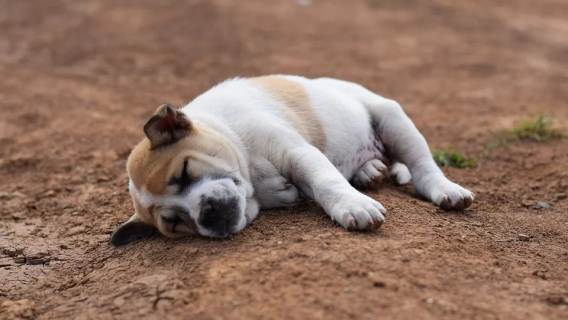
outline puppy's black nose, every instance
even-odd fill
[[[201,211],[197,222],[203,227],[214,233],[218,237],[227,237],[238,223],[239,214],[239,206],[237,198],[216,199],[214,198],[203,198],[201,206]]]

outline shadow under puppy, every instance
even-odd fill
[[[401,185],[412,181],[418,193],[444,209],[462,209],[470,206],[474,198],[472,192],[448,180],[433,160],[425,139],[396,102],[382,97],[357,84],[329,78],[309,79],[297,76],[274,75],[254,78],[237,78],[226,81],[207,91],[179,110],[167,105],[162,105],[144,127],[145,137],[133,150],[128,159],[129,190],[135,207],[135,214],[114,232],[111,240],[114,245],[121,245],[151,234],[156,230],[169,238],[191,234],[222,238],[240,232],[257,217],[259,209],[292,206],[299,202],[302,194],[316,201],[335,222],[350,230],[371,230],[379,227],[385,220],[386,210],[379,202],[359,192],[356,188],[374,188],[384,177],[391,176]]]

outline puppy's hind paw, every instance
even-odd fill
[[[411,181],[412,177],[410,172],[407,166],[399,162],[395,162],[389,169],[389,173],[391,177],[395,180],[398,185],[403,185],[407,184]]]
[[[470,191],[453,182],[446,180],[445,182],[441,183],[432,189],[431,194],[431,201],[440,207],[445,210],[462,210],[468,208],[473,202],[474,198],[474,194]]]

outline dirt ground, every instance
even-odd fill
[[[518,142],[488,150],[497,132],[511,128],[519,119],[544,113],[555,118],[558,126],[568,130],[568,4],[565,0],[465,1],[436,0],[190,1],[0,1],[0,318],[51,319],[484,319],[568,319],[568,139],[544,143]],[[132,146],[142,137],[142,124],[160,103],[183,104],[214,84],[229,77],[272,73],[300,74],[312,77],[331,76],[359,82],[379,93],[399,100],[435,149],[451,147],[479,160],[476,169],[443,169],[453,179],[471,189],[478,195],[472,207],[464,213],[444,212],[414,196],[412,187],[400,188],[387,184],[372,194],[390,211],[384,228],[374,233],[349,233],[334,225],[317,206],[310,202],[295,209],[267,211],[244,232],[224,242],[194,237],[173,241],[157,236],[118,249],[110,246],[109,235],[133,210],[127,191],[125,160]],[[549,202],[551,209],[534,209],[537,201]]]

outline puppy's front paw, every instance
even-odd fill
[[[340,201],[333,206],[330,213],[331,218],[340,225],[349,230],[370,230],[379,228],[385,220],[386,210],[380,203],[367,196],[357,192],[355,192],[346,196],[342,197]]]
[[[474,193],[447,179],[442,179],[442,180],[432,185],[429,198],[435,204],[445,210],[462,210],[470,206],[474,199]]]

